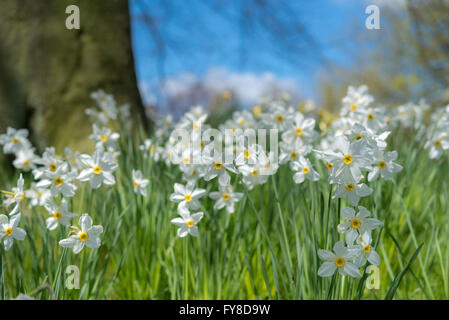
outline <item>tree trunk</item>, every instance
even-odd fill
[[[130,102],[132,114],[144,117],[144,111],[137,86],[132,52],[128,0],[48,0],[44,1],[28,0],[1,0],[0,7],[0,132],[4,132],[7,126],[20,127],[27,127],[31,132],[33,142],[41,149],[45,146],[54,145],[60,152],[66,144],[81,151],[90,150],[85,138],[91,133],[91,126],[84,113],[85,108],[95,105],[90,96],[91,92],[100,89],[113,94],[118,103]],[[66,7],[73,4],[80,8],[80,30],[66,28]]]

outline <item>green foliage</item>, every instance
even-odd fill
[[[409,136],[399,133],[391,136],[389,145],[399,153],[398,161],[405,169],[390,181],[379,181],[369,184],[374,190],[373,196],[362,199],[360,204],[371,210],[373,216],[384,221],[384,230],[375,232],[377,250],[381,256],[379,291],[365,288],[365,278],[357,279],[337,275],[332,278],[321,278],[316,274],[321,262],[316,254],[319,248],[330,249],[333,243],[342,237],[336,230],[340,209],[348,205],[345,201],[331,200],[331,187],[325,178],[315,183],[294,184],[289,168],[284,166],[264,185],[257,186],[250,192],[233,180],[236,189],[245,194],[233,214],[213,211],[213,200],[203,198],[201,202],[205,216],[199,225],[199,237],[176,238],[176,227],[169,222],[177,215],[175,204],[168,201],[175,182],[181,181],[178,169],[145,158],[138,147],[143,140],[143,134],[128,136],[122,133],[120,167],[116,174],[117,182],[115,186],[92,190],[88,184],[84,184],[71,204],[72,210],[80,214],[89,212],[95,224],[103,224],[102,245],[99,249],[84,249],[78,256],[58,246],[58,241],[67,236],[68,228],[48,231],[44,225],[47,214],[43,208],[24,209],[21,225],[28,233],[25,241],[15,242],[11,250],[2,252],[6,299],[24,293],[39,299],[325,299],[381,299],[385,297],[397,299],[449,299],[449,246],[447,240],[449,232],[448,160],[432,161],[422,149],[422,144]],[[144,198],[133,193],[131,174],[133,168],[140,169],[150,181],[148,196]],[[80,270],[80,290],[68,290],[64,284],[69,275],[65,272],[68,265],[77,265]],[[12,180],[2,173],[0,182],[3,189],[10,190]],[[314,163],[323,178],[327,176],[327,169],[324,164],[315,159]],[[206,183],[199,185],[211,191],[217,189],[217,181]],[[30,182],[31,176],[26,174],[25,181]]]

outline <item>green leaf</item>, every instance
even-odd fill
[[[417,257],[424,244],[423,242],[417,249],[408,263],[404,268],[396,277],[390,287],[385,298],[385,300],[392,300],[397,289],[401,281],[405,274],[411,266],[414,261]]]

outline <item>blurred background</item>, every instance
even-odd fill
[[[445,0],[339,0],[292,1],[280,0],[197,0],[188,1],[166,0],[110,0],[106,1],[66,0],[35,1],[29,0],[2,0],[0,6],[0,131],[4,132],[7,126],[28,128],[38,150],[50,144],[61,150],[67,143],[83,151],[85,137],[91,132],[83,110],[94,104],[89,96],[92,91],[103,89],[116,97],[118,103],[130,102],[132,114],[141,119],[146,116],[154,120],[161,115],[172,112],[176,117],[197,103],[226,113],[228,109],[251,107],[262,99],[287,94],[294,104],[313,99],[317,109],[337,110],[348,85],[366,84],[379,103],[392,106],[425,98],[434,108],[448,103],[449,59],[449,1]],[[67,30],[65,8],[71,4],[80,6],[80,30]],[[380,8],[380,31],[365,28],[366,7],[373,4]]]

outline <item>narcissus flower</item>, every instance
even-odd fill
[[[53,230],[57,228],[60,223],[65,226],[69,226],[72,218],[77,216],[77,214],[69,212],[67,203],[66,199],[62,199],[61,205],[57,205],[52,199],[48,199],[45,204],[45,208],[51,216],[46,219],[46,225],[49,230]]]
[[[320,267],[318,271],[318,275],[322,277],[328,277],[333,275],[337,269],[341,275],[348,275],[352,277],[362,277],[358,268],[355,264],[351,262],[355,258],[355,253],[350,251],[349,249],[345,247],[343,241],[339,241],[334,245],[333,249],[334,253],[329,251],[323,250],[318,250],[318,255],[320,259],[325,261]]]
[[[77,254],[86,246],[93,249],[101,247],[101,241],[99,236],[103,231],[103,227],[100,225],[92,225],[92,220],[90,216],[86,213],[80,217],[79,222],[79,227],[72,227],[75,233],[75,234],[66,239],[59,241],[59,245],[66,248],[73,248],[73,253]]]
[[[397,173],[402,170],[402,166],[393,162],[397,159],[397,152],[395,151],[390,152],[376,151],[374,153],[372,170],[368,175],[368,181],[375,181],[380,176],[385,180],[392,180],[393,173]]]
[[[85,169],[81,171],[77,178],[78,180],[83,181],[89,181],[92,189],[96,189],[100,187],[103,183],[106,185],[115,185],[115,178],[113,174],[112,174],[118,166],[114,160],[106,153],[100,150],[96,150],[92,156],[85,154],[81,155],[80,158],[81,161],[85,167]]]
[[[359,211],[356,215],[356,212],[353,208],[349,207],[344,208],[341,213],[342,219],[346,221],[338,225],[338,232],[345,233],[345,240],[348,245],[352,245],[356,239],[366,231],[370,232],[371,231],[382,225],[382,222],[374,218],[369,218],[370,212],[366,208],[362,206],[358,206]]]
[[[198,236],[198,232],[197,223],[201,220],[203,216],[203,212],[198,212],[191,215],[189,211],[186,206],[183,205],[178,207],[178,214],[182,217],[175,218],[171,220],[171,224],[172,223],[179,227],[177,231],[177,235],[182,238],[189,234],[193,236]]]
[[[69,171],[68,164],[64,162],[58,167],[55,171],[45,170],[42,175],[42,180],[37,183],[36,188],[49,188],[52,196],[56,198],[60,192],[66,197],[73,197],[77,188],[71,181],[76,177],[76,171]]]
[[[170,197],[170,201],[178,203],[178,207],[184,206],[187,208],[194,210],[198,210],[200,207],[200,202],[197,200],[202,197],[206,194],[206,189],[195,188],[194,183],[187,183],[185,186],[179,183],[175,183],[174,188],[174,193]]]
[[[307,158],[301,156],[298,160],[293,162],[292,165],[292,170],[296,171],[296,172],[293,176],[293,180],[298,184],[302,183],[306,179],[310,181],[317,181],[321,178],[320,177],[319,173],[314,170],[310,162]]]
[[[215,210],[219,210],[225,207],[228,213],[234,213],[234,204],[242,199],[243,193],[234,193],[231,185],[227,185],[225,186],[220,186],[219,191],[211,192],[209,195],[210,198],[216,201],[214,207]]]
[[[21,202],[25,199],[25,193],[23,188],[24,186],[24,180],[22,175],[21,173],[17,182],[17,187],[13,187],[12,192],[5,192],[6,194],[6,202],[5,200],[6,207],[11,207],[9,206],[14,205],[12,211],[8,214],[12,215],[16,214],[19,211]]]
[[[0,135],[0,145],[3,145],[3,152],[6,154],[16,154],[19,150],[30,149],[31,145],[27,138],[28,136],[28,129],[21,129],[17,130],[8,126],[6,134]]]
[[[143,196],[147,196],[147,188],[149,181],[148,179],[144,179],[141,171],[139,170],[133,170],[132,173],[134,192]]]
[[[26,234],[25,230],[18,227],[19,222],[22,214],[18,213],[11,217],[8,222],[8,217],[5,215],[0,215],[0,239],[3,239],[4,246],[5,250],[9,250],[13,244],[13,240],[24,240]]]

